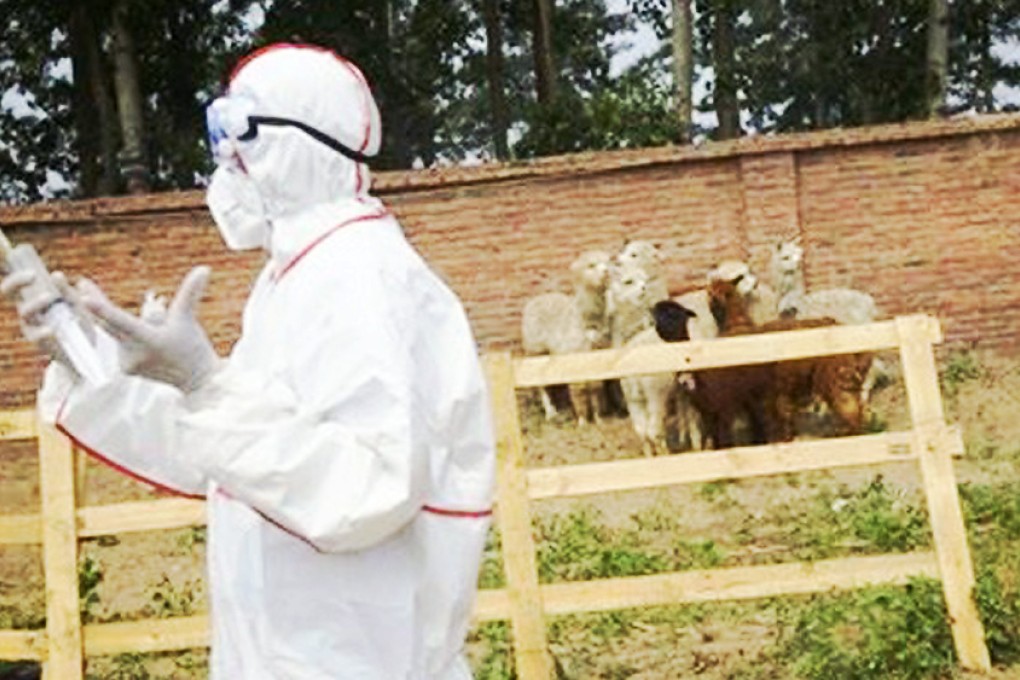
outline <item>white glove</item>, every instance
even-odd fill
[[[136,316],[111,302],[97,285],[87,279],[78,284],[83,304],[119,343],[119,359],[123,372],[174,385],[186,393],[197,390],[216,370],[221,362],[205,331],[195,317],[195,309],[207,284],[210,272],[209,267],[201,266],[193,269],[186,275],[165,314],[145,312],[142,316]]]
[[[71,287],[63,273],[55,272],[50,275],[56,286],[56,290],[41,286],[41,291],[30,297],[25,297],[29,287],[35,281],[36,273],[28,270],[20,270],[8,274],[0,282],[0,293],[15,301],[21,329],[25,338],[36,345],[42,353],[63,364],[71,370],[76,371],[57,340],[55,330],[46,320],[44,313],[61,299],[69,305],[89,341],[95,342],[95,327],[88,313],[82,306],[76,291]]]

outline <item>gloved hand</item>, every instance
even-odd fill
[[[187,393],[197,390],[214,372],[221,362],[206,333],[195,317],[195,309],[207,284],[210,272],[207,266],[193,268],[185,277],[165,313],[134,315],[111,302],[97,285],[87,279],[78,284],[83,304],[119,343],[119,357],[122,371],[173,385]]]
[[[22,332],[25,338],[36,345],[42,353],[60,362],[74,372],[73,366],[64,353],[56,338],[55,331],[47,322],[43,313],[61,298],[68,303],[88,339],[95,342],[95,329],[94,324],[88,313],[82,306],[79,296],[62,272],[53,272],[50,276],[56,286],[56,291],[45,289],[41,292],[26,298],[28,287],[34,282],[36,273],[28,270],[20,270],[8,274],[0,282],[0,292],[15,302]]]

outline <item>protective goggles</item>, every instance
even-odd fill
[[[233,155],[232,141],[247,142],[257,138],[259,126],[293,127],[297,129],[337,152],[358,163],[368,163],[369,156],[353,149],[332,137],[313,127],[297,120],[281,117],[254,115],[255,105],[250,99],[238,96],[226,96],[215,99],[206,109],[206,124],[209,148],[215,160],[222,160]]]

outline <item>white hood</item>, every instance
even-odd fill
[[[235,142],[237,153],[258,195],[271,234],[263,241],[275,261],[284,262],[328,229],[343,222],[383,210],[381,203],[369,195],[371,180],[368,166],[346,156],[293,125],[259,125],[254,140]],[[290,119],[308,126],[367,157],[378,153],[382,129],[379,112],[366,80],[357,67],[332,52],[312,46],[281,44],[262,49],[240,64],[230,79],[227,95],[252,101],[254,116]]]

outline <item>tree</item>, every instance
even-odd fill
[[[504,49],[502,17],[499,0],[482,0],[483,12],[486,40],[486,83],[488,87],[491,112],[492,141],[497,159],[504,160],[509,159],[509,150],[507,137],[508,127],[508,113],[504,89]]]
[[[677,122],[680,142],[686,143],[691,141],[693,124],[692,116],[693,112],[693,33],[691,0],[671,0],[672,29],[671,33],[672,41],[673,71],[675,91]]]
[[[117,0],[112,8],[111,33],[113,76],[123,143],[120,155],[122,170],[129,193],[146,193],[150,188],[148,166],[145,148],[145,119],[139,83],[137,58],[133,33],[130,23],[131,6],[128,0]]]
[[[949,42],[948,81],[948,97],[956,109],[970,109],[984,114],[1001,109],[1001,104],[995,100],[996,85],[1020,85],[1020,65],[1004,62],[1003,56],[995,50],[996,43],[1015,39],[1020,33],[1020,3],[1016,0],[1003,0],[999,2],[954,2],[949,5],[949,23],[953,28],[952,38]]]
[[[77,172],[77,160],[64,152],[73,129],[70,105],[71,87],[57,69],[60,60],[66,57],[66,42],[60,39],[61,19],[67,16],[66,8],[61,0],[0,0],[0,15],[6,18],[0,25],[0,93],[11,93],[19,104],[16,108],[0,108],[0,201],[15,202],[42,199],[52,195],[62,195],[60,190],[46,188],[51,174],[72,175]]]
[[[604,104],[613,110],[614,84],[610,74],[610,62],[617,49],[612,39],[633,20],[626,14],[612,14],[607,11],[604,0],[568,0],[559,4],[552,28],[553,61],[557,66],[557,95],[551,102],[543,104],[538,98],[526,102],[521,110],[519,127],[524,130],[514,149],[515,156],[528,157],[606,147],[606,143],[616,146],[627,145],[626,124],[606,136],[597,119],[597,113],[605,113]],[[509,13],[508,48],[527,45],[520,36],[529,35],[534,23],[531,3],[513,3]],[[535,74],[518,71],[509,75],[518,91],[539,91],[534,84]]]
[[[851,0],[841,3],[826,3],[819,0],[762,0],[748,5],[748,21],[738,28],[738,70],[752,124],[764,131],[785,131],[871,124],[920,118],[925,116],[925,61],[927,5],[919,0],[887,0],[879,4],[865,0]]]
[[[557,90],[557,74],[552,45],[553,23],[553,14],[554,10],[552,0],[534,0],[534,10],[532,36],[532,52],[534,63],[537,100],[540,106],[547,107],[553,106]]]
[[[99,30],[93,18],[95,14],[94,2],[82,1],[73,6],[69,20],[69,34],[72,68],[73,105],[75,125],[75,142],[79,163],[78,190],[82,196],[98,196],[114,194],[118,184],[117,150],[119,141],[119,129],[111,87],[101,52]]]
[[[736,57],[735,26],[739,8],[737,4],[738,0],[712,0],[704,5],[703,12],[711,28],[711,48],[712,64],[715,74],[713,97],[718,123],[718,127],[716,135],[718,139],[732,139],[740,136],[742,132],[740,124],[740,106],[738,98],[738,81]]]
[[[936,115],[940,108],[944,106],[946,102],[949,20],[948,13],[948,0],[930,0],[929,5],[928,24],[927,61],[927,110],[929,117]]]
[[[367,0],[339,4],[330,0],[296,0],[288,3],[274,3],[267,14],[258,41],[296,40],[321,44],[349,57],[361,67],[372,86],[383,117],[383,146],[375,165],[381,168],[410,168],[417,160],[429,166],[443,151],[435,139],[442,126],[444,110],[457,94],[457,73],[466,51],[471,50],[467,38],[472,26],[465,0],[389,0],[382,2]]]
[[[152,189],[195,186],[196,178],[210,172],[210,159],[204,147],[202,100],[208,100],[227,61],[249,46],[240,19],[253,0],[151,0],[143,4],[130,0],[0,0],[0,14],[11,19],[0,27],[0,91],[16,91],[25,111],[0,110],[0,183],[3,201],[23,201],[70,194],[81,197],[110,194],[123,190],[120,169],[122,160],[135,159],[134,173],[149,174]],[[184,22],[193,27],[189,33],[172,30]],[[67,189],[51,181],[59,176],[71,184]],[[127,143],[126,154],[120,154],[122,140]]]

